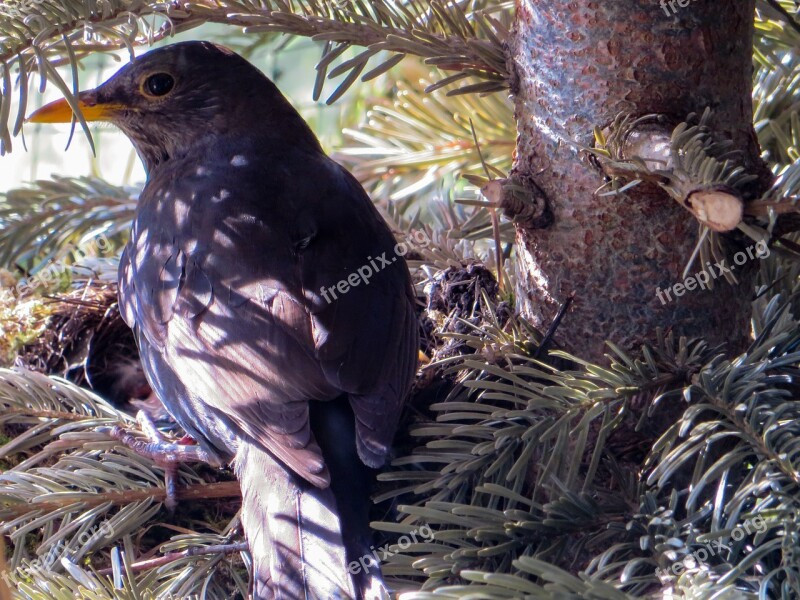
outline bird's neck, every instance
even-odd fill
[[[244,120],[229,127],[216,127],[198,128],[199,135],[190,138],[164,137],[156,144],[152,144],[145,138],[131,138],[147,173],[171,161],[193,155],[201,155],[206,153],[208,149],[233,142],[243,146],[251,144],[264,151],[279,151],[290,147],[312,153],[320,153],[324,152],[314,133],[298,113],[290,105],[288,111],[277,114],[254,115],[255,119]]]

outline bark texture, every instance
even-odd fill
[[[518,225],[517,233],[520,282],[518,293],[521,311],[536,323],[546,328],[566,299],[574,294],[574,306],[561,324],[555,339],[569,350],[592,360],[602,357],[606,338],[628,349],[650,339],[656,327],[671,327],[675,332],[741,347],[748,330],[753,279],[742,266],[733,271],[741,283],[734,287],[717,278],[714,291],[693,290],[663,303],[655,293],[682,281],[682,272],[698,239],[698,222],[655,186],[642,185],[621,196],[601,196],[595,192],[603,183],[603,176],[569,140],[591,146],[593,126],[607,127],[619,113],[667,115],[674,125],[710,106],[715,114],[713,128],[720,137],[731,139],[743,153],[744,163],[761,175],[761,186],[770,178],[761,162],[752,123],[751,86],[754,0],[743,0],[723,6],[712,0],[697,0],[674,12],[662,9],[656,0],[625,0],[585,2],[562,0],[518,0],[516,22],[510,48],[518,137],[514,175],[537,186],[546,195],[553,218],[549,226],[539,229]],[[690,272],[700,271],[703,265],[696,264]]]

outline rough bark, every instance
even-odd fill
[[[651,339],[656,327],[670,327],[679,334],[704,337],[713,343],[727,342],[731,348],[741,346],[748,332],[752,277],[737,267],[737,287],[718,279],[713,291],[693,290],[662,304],[655,291],[678,283],[698,238],[698,222],[655,185],[642,185],[621,196],[601,196],[595,192],[603,183],[602,173],[568,139],[590,147],[593,127],[607,127],[621,111],[638,116],[655,113],[668,116],[670,127],[710,106],[714,112],[714,133],[733,141],[743,153],[744,164],[761,176],[760,187],[770,178],[758,156],[758,146],[752,127],[751,83],[754,0],[743,0],[723,6],[711,0],[698,0],[668,16],[656,0],[616,0],[612,2],[577,2],[565,0],[517,0],[517,17],[510,48],[518,137],[514,174],[523,181],[534,183],[546,196],[553,222],[543,228],[517,226],[520,310],[537,324],[546,327],[566,299],[574,294],[574,306],[560,326],[555,340],[585,358],[601,359],[607,339],[629,349]]]

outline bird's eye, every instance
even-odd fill
[[[157,73],[149,76],[144,83],[144,89],[148,95],[157,97],[167,95],[172,89],[175,82],[173,77],[166,73]]]

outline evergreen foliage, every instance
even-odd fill
[[[322,49],[312,94],[335,101],[360,81],[386,76],[393,88],[385,97],[354,99],[371,107],[364,121],[343,123],[345,142],[335,155],[357,175],[413,252],[407,255],[421,294],[430,299],[423,321],[431,362],[423,367],[391,468],[382,473],[375,528],[387,545],[384,572],[404,598],[795,598],[800,597],[800,357],[798,236],[787,226],[769,259],[761,261],[753,310],[753,342],[743,354],[732,357],[702,341],[662,334],[636,352],[623,352],[609,342],[608,366],[595,365],[548,347],[548,336],[509,312],[516,276],[511,260],[515,230],[473,186],[509,173],[515,134],[504,46],[514,11],[512,2],[394,0],[14,0],[0,5],[0,153],[10,151],[28,110],[32,83],[55,85],[73,104],[83,59],[97,52],[139,48],[208,22],[242,28],[255,45],[273,42],[277,34],[311,37]],[[238,488],[232,476],[200,465],[180,468],[181,497],[194,500],[190,510],[166,512],[162,469],[113,441],[104,428],[120,424],[136,429],[132,416],[57,375],[10,368],[0,371],[0,529],[7,542],[8,583],[22,599],[93,598],[246,597],[248,560],[236,511]],[[114,279],[95,262],[90,276],[74,269],[74,252],[101,234],[121,249],[135,205],[136,191],[94,179],[57,178],[0,194],[1,315],[15,319],[25,301],[45,308],[63,280],[21,293],[17,284],[53,264],[65,264],[69,292],[88,303],[95,280]],[[765,159],[778,179],[744,234],[759,239],[777,232],[779,205],[795,206],[800,185],[800,34],[791,0],[760,0],[756,15],[754,121]],[[743,187],[746,181],[689,117],[673,136],[674,152],[687,170]],[[598,147],[585,150],[617,163],[611,193],[652,176],[654,170],[616,155],[613,132],[598,134]],[[1,349],[20,356],[33,337],[0,322]],[[704,262],[723,252],[716,233],[707,234],[697,256]],[[47,329],[49,310],[30,311],[30,332]],[[502,283],[501,289],[474,265],[486,265]],[[102,319],[113,316],[114,308],[102,303]],[[432,536],[408,540],[424,526]],[[668,193],[673,178],[659,180]],[[621,114],[616,135],[627,125]]]

